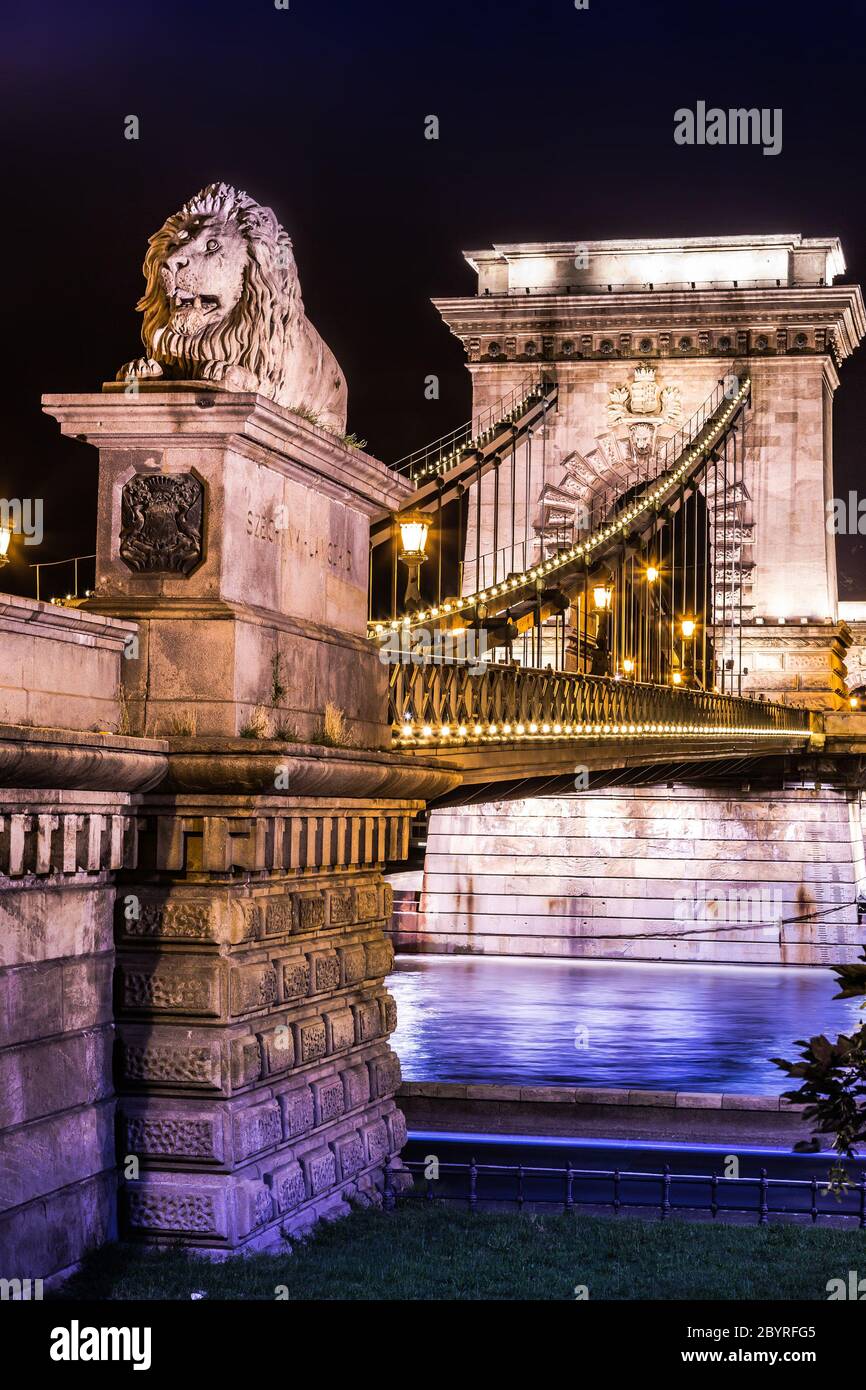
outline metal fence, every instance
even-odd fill
[[[815,1226],[821,1217],[843,1217],[856,1222],[859,1229],[866,1229],[866,1178],[850,1183],[839,1198],[820,1180],[769,1177],[765,1168],[757,1176],[727,1177],[716,1174],[674,1174],[667,1165],[660,1171],[607,1170],[501,1164],[479,1164],[473,1159],[468,1162],[439,1162],[439,1179],[425,1178],[426,1161],[405,1161],[402,1166],[414,1177],[413,1189],[401,1194],[401,1200],[463,1203],[473,1212],[489,1205],[507,1204],[518,1209],[555,1206],[567,1214],[578,1207],[609,1208],[615,1216],[625,1209],[657,1212],[662,1221],[679,1211],[707,1211],[714,1220],[721,1215],[754,1215],[758,1225],[769,1225],[772,1216],[804,1216]],[[385,1206],[393,1209],[397,1199],[391,1163],[386,1166],[384,1190]],[[644,1189],[647,1198],[636,1201],[632,1188]]]

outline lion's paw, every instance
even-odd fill
[[[198,373],[199,379],[222,383],[227,389],[235,391],[256,391],[258,387],[258,380],[253,372],[238,365],[220,361],[206,362]]]
[[[127,363],[117,372],[116,380],[136,380],[142,378],[154,378],[163,376],[163,366],[154,359],[149,357],[143,357]]]

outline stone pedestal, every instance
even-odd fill
[[[435,794],[459,779],[390,755],[386,668],[365,638],[370,519],[399,505],[409,488],[380,463],[262,397],[179,384],[170,390],[47,399],[65,432],[92,440],[101,450],[95,609],[139,622],[124,676],[133,727],[168,734],[168,772],[159,789],[141,799],[139,855],[118,882],[116,903],[119,1150],[122,1230],[133,1239],[191,1244],[217,1253],[272,1246],[327,1212],[346,1210],[347,1198],[378,1201],[389,1158],[397,1169],[406,1126],[394,1100],[400,1066],[387,1041],[396,1021],[385,983],[393,955],[382,930],[392,911],[382,867],[407,855],[410,822],[428,791]],[[343,711],[349,748],[333,748],[316,735],[328,700]]]
[[[388,747],[385,694],[388,674],[366,639],[370,519],[398,506],[410,488],[376,460],[259,395],[206,389],[200,382],[150,390],[143,382],[136,396],[115,389],[99,395],[45,397],[44,406],[65,432],[96,444],[100,454],[96,592],[89,609],[139,621],[139,645],[123,669],[133,732],[238,736],[261,707],[270,732],[284,724],[300,739],[314,738],[328,700],[344,710],[352,736],[363,747]]]

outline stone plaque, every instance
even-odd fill
[[[188,575],[202,559],[203,484],[192,473],[150,474],[137,473],[123,486],[119,551],[122,559],[135,573],[169,573]]]

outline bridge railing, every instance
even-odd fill
[[[390,674],[390,718],[398,742],[447,742],[457,745],[528,738],[631,736],[671,733],[754,734],[809,737],[811,725],[809,710],[697,689],[649,684],[582,674],[483,662],[452,662],[443,665],[395,662]]]
[[[525,378],[508,393],[490,405],[477,410],[471,419],[447,434],[415,451],[402,457],[389,466],[397,473],[406,475],[411,481],[432,471],[439,471],[451,466],[458,451],[480,442],[497,429],[521,414],[535,401],[551,390],[553,384],[538,371]]]

